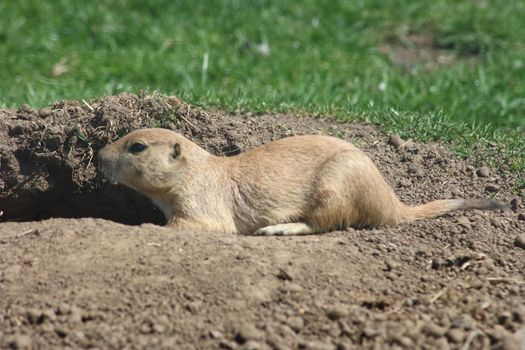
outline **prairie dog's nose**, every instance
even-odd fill
[[[111,156],[107,146],[99,150],[98,154],[97,155],[97,159],[99,166],[103,168],[103,169],[108,167],[111,163]]]

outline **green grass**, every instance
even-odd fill
[[[351,119],[363,119],[381,123],[387,128],[417,139],[441,139],[453,141],[458,152],[468,153],[474,143],[498,142],[507,150],[509,165],[520,171],[525,169],[525,46],[525,1],[481,1],[431,0],[414,1],[388,0],[351,1],[322,1],[162,0],[146,2],[136,0],[92,1],[59,0],[49,1],[18,0],[0,2],[0,106],[12,107],[25,103],[41,107],[55,100],[88,98],[141,89],[179,95],[189,102],[208,107],[231,110],[272,111],[302,111]],[[402,42],[408,33],[433,37],[437,48],[456,57],[452,63],[426,70],[424,62],[413,62],[408,70],[395,62],[380,48],[393,43]],[[69,70],[58,77],[52,74],[53,67],[60,62]],[[269,56],[259,53],[253,46],[265,42],[270,48]]]

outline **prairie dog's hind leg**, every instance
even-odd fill
[[[268,226],[258,229],[255,233],[255,235],[262,236],[266,236],[277,235],[281,236],[298,235],[305,235],[310,234],[317,233],[312,227],[305,223],[288,223],[282,224]]]
[[[179,219],[169,221],[166,226],[171,228],[177,231],[183,231],[206,232],[215,232],[236,233],[235,227],[230,225],[223,225],[220,221],[214,220],[208,220],[210,221],[202,220],[195,220]]]

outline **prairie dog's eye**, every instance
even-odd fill
[[[135,154],[139,153],[145,150],[147,146],[141,143],[137,143],[139,142],[132,144],[129,148],[129,152]]]

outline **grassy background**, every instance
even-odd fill
[[[473,144],[497,142],[503,147],[490,148],[492,161],[501,161],[499,153],[505,151],[505,163],[520,171],[524,169],[525,91],[525,1],[389,0],[348,1],[340,0],[269,1],[215,0],[160,0],[147,2],[136,0],[94,1],[61,0],[47,1],[20,0],[0,2],[0,106],[12,107],[25,103],[41,107],[55,100],[89,98],[126,91],[159,90],[167,94],[176,94],[195,104],[231,110],[272,111],[302,111],[377,122],[405,136],[424,140],[437,138],[452,141],[458,153],[470,153]],[[418,45],[413,38],[431,38],[425,49],[434,54],[428,59],[400,59],[398,49],[410,53],[418,52]],[[269,48],[269,54],[261,53],[262,42]]]

